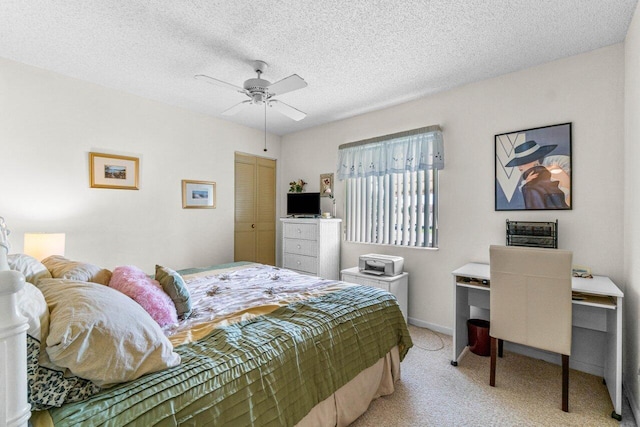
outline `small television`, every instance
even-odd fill
[[[314,193],[287,193],[287,215],[292,216],[311,216],[313,217],[321,215],[320,196],[319,191]]]

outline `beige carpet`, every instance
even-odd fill
[[[452,340],[450,336],[439,334],[427,329],[409,326],[414,345],[401,365],[401,380],[397,383],[395,394],[374,400],[367,412],[352,424],[353,427],[384,426],[623,426],[636,426],[628,404],[623,407],[623,419],[621,423],[609,417],[614,408],[601,378],[574,370],[570,370],[569,414],[561,411],[561,370],[560,366],[505,351],[504,359],[498,359],[495,389],[489,386],[489,357],[480,357],[468,351],[456,368],[450,364],[452,353]]]

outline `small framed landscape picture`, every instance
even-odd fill
[[[182,208],[216,208],[216,182],[202,181],[182,180]]]
[[[89,164],[90,174],[90,188],[97,188],[126,189],[134,190],[138,190],[139,170],[139,158],[99,153],[90,152]]]

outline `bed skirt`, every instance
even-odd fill
[[[365,413],[372,401],[379,397],[392,394],[395,389],[394,383],[400,379],[400,360],[398,347],[396,346],[388,353],[372,366],[363,371],[329,397],[315,406],[295,427],[303,427],[333,426],[340,427],[347,426],[356,420],[361,415]]]

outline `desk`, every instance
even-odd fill
[[[571,364],[572,368],[602,376],[607,386],[614,408],[613,417],[621,420],[622,394],[622,304],[623,292],[607,277],[595,275],[592,279],[572,278],[572,289],[575,297],[580,299],[573,299],[573,331]],[[470,263],[452,272],[454,284],[453,356],[451,364],[457,367],[458,361],[468,344],[467,321],[471,316],[471,306],[489,310],[490,268],[489,264]],[[596,331],[604,336],[603,355],[604,367],[594,367],[573,358],[577,347],[581,347],[592,353],[600,347],[588,342],[580,342],[580,334],[577,329]]]

